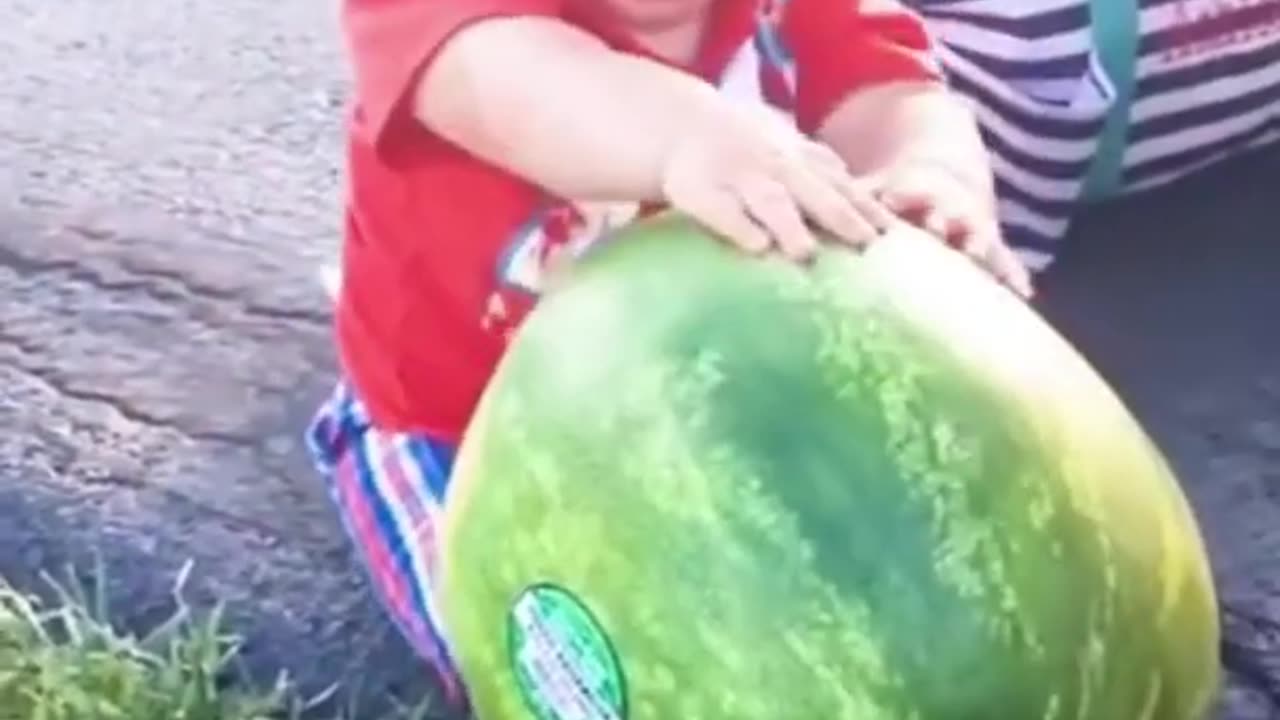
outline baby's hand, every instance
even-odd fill
[[[890,210],[967,254],[1004,284],[1024,298],[1033,295],[1030,273],[1004,241],[993,203],[983,198],[957,176],[936,165],[925,163],[918,163],[901,167],[881,177],[876,183],[876,195]]]
[[[667,202],[747,252],[760,253],[775,249],[793,260],[804,261],[811,257],[819,243],[805,221],[852,245],[861,246],[873,240],[893,221],[892,213],[873,197],[869,184],[851,178],[842,160],[830,149],[807,138],[766,111],[734,106],[726,108],[726,122],[693,129],[670,151],[663,169],[663,191]]]

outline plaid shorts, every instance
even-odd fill
[[[433,589],[437,560],[436,530],[454,458],[455,447],[418,435],[381,432],[371,426],[366,410],[347,384],[341,382],[316,414],[305,436],[312,459],[324,479],[347,534],[356,546],[374,588],[404,637],[436,672],[450,704],[466,708],[465,690],[456,672],[437,618]]]

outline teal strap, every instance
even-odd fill
[[[1083,192],[1086,201],[1098,201],[1114,195],[1119,189],[1121,184],[1133,96],[1136,84],[1136,67],[1139,50],[1140,34],[1139,19],[1140,13],[1139,0],[1090,0],[1094,41],[1102,64],[1109,76],[1114,87],[1116,98],[1105,125]]]

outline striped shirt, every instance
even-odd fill
[[[1034,269],[1050,264],[1078,208],[1109,117],[1115,112],[1126,125],[1116,193],[1136,192],[1162,185],[1228,157],[1280,139],[1280,0],[1109,0],[1129,4],[1139,35],[1132,67],[1132,90],[1126,102],[1106,68],[1090,0],[908,0],[927,20],[952,85],[972,102],[992,157],[1000,198],[1002,219],[1010,241]]]

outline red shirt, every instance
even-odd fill
[[[537,297],[537,276],[563,249],[630,217],[626,211],[597,212],[552,198],[536,187],[479,160],[431,134],[411,117],[406,101],[418,74],[442,43],[468,23],[495,16],[528,15],[555,16],[590,31],[621,51],[642,52],[625,31],[574,9],[575,0],[344,0],[342,20],[357,83],[348,141],[348,191],[342,289],[337,311],[337,331],[342,368],[378,427],[391,431],[419,432],[450,442],[460,437],[512,331]],[[696,62],[686,69],[735,92],[749,92],[793,115],[800,129],[812,133],[847,94],[864,86],[891,80],[935,78],[922,23],[888,0],[720,0],[710,21]]]

